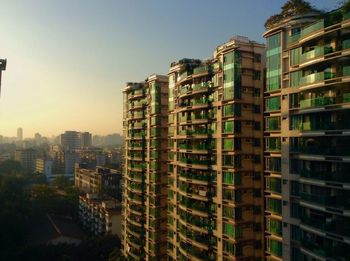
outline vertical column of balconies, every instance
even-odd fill
[[[265,178],[265,232],[266,236],[265,243],[265,248],[268,260],[282,260],[283,255],[282,246],[282,184],[281,139],[281,95],[282,73],[282,32],[267,36],[267,53],[266,86],[264,94],[264,112],[265,128],[264,135],[265,143],[264,156],[265,170],[264,174]]]
[[[146,187],[147,185],[146,194],[147,198],[146,203],[146,225],[147,229],[146,238],[146,251],[148,254],[148,260],[163,260],[166,258],[167,224],[167,142],[168,128],[167,124],[168,118],[168,80],[166,76],[157,75],[153,75],[148,78],[147,82],[149,91],[148,100],[150,105],[147,112],[147,118],[148,132],[146,141],[147,147],[147,156],[146,158],[147,168]]]
[[[217,77],[223,79],[222,90],[218,95],[221,99],[221,120],[216,123],[222,127],[217,143],[222,147],[218,155],[222,161],[217,167],[218,173],[218,187],[223,191],[218,203],[222,207],[218,212],[218,220],[220,220],[220,242],[217,247],[222,249],[222,256],[219,260],[229,260],[243,258],[261,258],[263,254],[262,249],[263,238],[261,234],[263,217],[262,216],[263,203],[262,190],[262,137],[261,133],[262,123],[262,118],[260,113],[262,109],[262,96],[264,60],[264,47],[257,44],[254,49],[252,42],[244,43],[237,41],[233,49],[229,44],[226,48],[219,50],[218,54],[223,64],[222,74],[218,73]]]
[[[294,214],[300,221],[300,227],[295,229],[294,233],[301,243],[299,257],[309,261],[312,257],[322,261],[330,257],[334,260],[350,259],[347,249],[350,244],[350,219],[348,215],[350,208],[347,199],[350,193],[349,180],[347,176],[350,167],[349,134],[350,127],[345,119],[349,116],[349,69],[350,55],[348,43],[350,38],[348,31],[350,24],[348,15],[342,15],[339,10],[325,15],[324,19],[319,20],[301,29],[300,36],[296,45],[290,50],[292,67],[290,71],[289,88],[299,90],[290,95],[290,141],[291,173],[298,177],[298,181],[291,184],[291,194],[299,198],[299,205]]]
[[[185,260],[216,260],[217,251],[216,248],[217,243],[215,235],[217,206],[213,201],[216,196],[216,186],[212,179],[215,175],[216,153],[215,145],[216,131],[216,106],[217,99],[212,82],[212,65],[208,62],[181,72],[177,80],[175,88],[176,97],[175,102],[176,128],[175,132],[176,174],[176,194],[178,205],[176,211],[175,220],[178,233],[177,238],[176,253],[179,258]]]
[[[145,239],[146,234],[145,221],[145,189],[146,191],[145,183],[147,167],[145,162],[146,156],[146,144],[147,126],[146,111],[148,103],[147,98],[147,93],[148,89],[144,87],[144,83],[137,83],[133,84],[129,84],[125,90],[127,100],[124,105],[124,110],[126,110],[125,129],[126,138],[125,149],[125,165],[123,179],[123,232],[122,238],[124,255],[133,260],[145,260],[145,252],[144,248],[146,244]]]
[[[276,60],[271,59],[271,65],[268,57],[267,80],[267,90],[265,94],[265,148],[266,166],[265,170],[266,180],[266,213],[267,257],[274,260],[281,257],[285,260],[325,260],[331,257],[333,261],[350,258],[345,250],[349,245],[348,237],[349,219],[347,215],[349,208],[345,199],[349,196],[347,173],[350,165],[348,148],[350,139],[348,132],[349,126],[345,120],[348,116],[349,72],[348,67],[350,59],[349,44],[350,35],[347,28],[350,26],[349,17],[338,10],[327,14],[322,18],[310,24],[310,18],[297,17],[280,24],[266,33],[268,44],[267,56],[275,56],[277,52],[276,46],[280,46],[278,52],[283,55]],[[279,64],[282,73],[277,90],[269,89],[269,78],[276,76],[270,69]],[[283,224],[274,220],[275,212],[283,213]],[[278,181],[274,165],[282,176],[283,182]],[[283,201],[272,198],[276,194],[281,194]],[[283,251],[278,239],[283,235]]]

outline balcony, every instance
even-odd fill
[[[201,217],[190,214],[183,211],[180,211],[180,218],[187,223],[191,224],[201,229],[206,230],[215,230],[216,226],[215,221],[211,221],[211,222],[206,218]]]
[[[217,260],[216,254],[210,251],[210,253],[207,252],[209,251],[203,251],[203,249],[200,249],[182,240],[180,242],[180,246],[179,250],[184,253],[187,254],[187,253],[196,258],[200,260],[207,261],[213,261]],[[182,260],[188,260],[186,259],[179,259]],[[192,259],[191,256],[190,259]]]
[[[335,104],[335,98],[333,97],[316,97],[318,98],[305,99],[300,101],[300,107],[298,108],[303,109],[308,108],[321,107],[329,105]]]
[[[187,239],[189,239],[196,242],[201,245],[202,245],[207,248],[210,244],[214,243],[211,237],[206,234],[197,232],[187,229],[181,225],[180,226],[179,232]]]
[[[299,34],[289,35],[287,37],[287,44],[288,46],[293,44],[297,42],[300,38],[300,32]]]
[[[216,206],[207,202],[201,201],[200,201],[193,199],[188,198],[183,196],[181,196],[180,199],[180,204],[188,208],[201,212],[209,214],[210,214],[217,211],[213,208]]]
[[[282,249],[283,251],[282,243],[278,241],[268,238],[267,239],[266,244],[267,242],[267,247],[266,249],[268,253],[274,256],[281,258],[282,256]]]
[[[331,206],[336,204],[336,200],[337,201],[335,196],[320,195],[305,193],[301,193],[301,199],[308,202],[314,203],[320,205],[327,206]]]
[[[266,141],[266,151],[271,152],[280,152],[281,150],[281,138],[267,138]]]
[[[333,130],[341,130],[350,129],[350,121],[344,121],[344,120],[332,122],[330,121],[317,121],[313,120],[315,121],[309,121],[300,123],[298,130],[303,131],[314,131]]]
[[[282,222],[278,220],[270,219],[272,218],[266,218],[266,228],[267,232],[278,236],[282,236]]]
[[[300,57],[300,63],[304,63],[312,60],[323,56],[325,55],[333,52],[333,48],[330,46],[316,46],[315,49],[302,54]]]
[[[300,86],[304,86],[313,84],[317,83],[322,82],[325,80],[327,80],[332,79],[336,77],[336,74],[332,72],[324,71],[320,72],[319,72],[311,74],[308,75],[300,78],[299,83]]]
[[[195,180],[203,181],[207,182],[211,182],[216,181],[216,175],[212,173],[205,173],[207,174],[200,173],[182,172],[179,173],[180,177],[182,177]]]
[[[311,34],[324,28],[325,23],[324,19],[321,20],[304,28],[301,31],[300,37],[303,38]]]
[[[192,90],[195,91],[206,90],[211,87],[213,86],[213,84],[209,82],[201,82],[203,83],[196,84],[192,84]]]
[[[270,212],[274,214],[281,215],[282,213],[282,204],[281,200],[272,198],[266,198],[266,211]]]
[[[338,182],[344,182],[349,183],[350,181],[350,175],[348,171],[338,172],[319,171],[315,171],[303,169],[300,172],[301,177],[309,179],[313,179],[325,181]]]
[[[327,244],[327,246],[324,242],[323,244],[319,244],[314,241],[309,239],[310,238],[304,238],[302,241],[302,248],[307,250],[324,259],[328,257],[331,260],[335,260],[339,261],[344,260],[350,260],[350,254],[348,250],[348,246],[347,244],[335,243],[331,246]]]
[[[314,155],[331,156],[350,156],[350,151],[348,146],[347,145],[339,146],[341,145],[335,146],[331,146],[326,144],[320,145],[322,144],[317,144],[308,146],[297,144],[291,147],[291,153],[310,154]]]
[[[325,217],[323,220],[319,219],[311,218],[307,216],[302,216],[301,221],[302,223],[306,225],[323,231],[342,236],[350,237],[350,227],[348,224],[348,220],[337,218],[334,219],[330,222],[328,222]]]
[[[178,160],[182,163],[188,164],[205,165],[211,165],[212,163],[212,161],[211,160],[203,159],[204,160],[198,159],[185,158],[181,158]]]
[[[206,65],[202,65],[204,66],[200,66],[193,69],[193,75],[200,74],[208,74],[210,70],[210,66]]]
[[[266,131],[280,131],[281,125],[281,121],[280,117],[268,117],[270,118],[266,118]]]
[[[281,179],[277,178],[266,177],[266,190],[276,193],[281,193]]]

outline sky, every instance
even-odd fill
[[[259,42],[265,42],[262,36],[266,19],[273,14],[278,13],[286,0],[146,0],[0,0],[0,59],[7,58],[7,69],[3,72],[0,102],[0,135],[15,136],[18,126],[23,128],[24,137],[33,137],[36,132],[46,136],[58,135],[66,130],[88,131],[100,135],[122,132],[122,91],[127,81],[142,81],[152,74],[167,74],[171,62],[185,57],[202,59],[211,57],[216,46],[225,42],[235,35],[243,35]],[[309,2],[317,8],[331,11],[337,4],[339,0],[315,0]]]

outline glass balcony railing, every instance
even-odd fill
[[[301,177],[319,180],[329,181],[342,182],[350,182],[350,170],[349,172],[345,171],[334,172],[326,171],[315,171],[303,169],[300,172]]]
[[[298,108],[303,109],[308,108],[321,107],[329,105],[335,104],[335,97],[315,97],[317,98],[305,99],[300,101],[300,107]]]
[[[279,131],[280,129],[280,125],[281,125],[280,121],[280,117],[273,117],[269,118],[266,118],[266,130],[269,131]]]
[[[281,151],[281,139],[279,138],[269,138],[268,140],[267,138],[266,149],[265,147],[266,151],[274,152],[278,152]]]
[[[350,66],[344,66],[342,70],[342,75],[345,76],[349,76],[350,74]]]
[[[333,246],[317,243],[313,240],[308,239],[310,238],[305,238],[303,239],[302,240],[302,247],[307,249],[307,250],[312,252],[318,256],[323,258],[324,260],[327,256],[328,257],[332,260],[338,260],[336,261],[346,260],[350,260],[350,254],[348,250],[348,244],[336,243]]]
[[[212,84],[208,82],[201,82],[203,83],[196,84],[192,84],[192,90],[195,91],[196,91],[209,88],[212,87]]]
[[[185,172],[181,172],[179,173],[180,177],[202,181],[208,181],[206,182],[216,181],[216,175],[213,173],[209,173],[203,174],[205,173],[197,173]]]
[[[266,190],[267,190],[277,193],[281,193],[281,179],[277,178],[274,178],[266,177]]]
[[[266,210],[275,214],[281,215],[282,211],[282,204],[281,200],[272,198],[267,198],[266,201]]]
[[[267,241],[267,252],[268,252],[273,255],[278,257],[282,257],[282,249],[283,251],[282,243],[278,241],[271,239],[268,238]]]
[[[297,129],[298,129],[301,131],[309,131],[328,130],[337,130],[350,129],[350,121],[335,121],[337,122],[326,121],[320,122],[322,121],[306,121],[308,122],[304,122],[300,123],[300,124]],[[350,96],[349,94],[349,98],[348,102],[350,102]]]
[[[350,150],[349,150],[348,146],[344,145],[340,146],[341,145],[335,146],[331,146],[323,144],[324,145],[317,144],[308,146],[296,144],[297,145],[292,146],[291,148],[291,152],[299,153],[304,154],[323,155],[344,156],[350,156]]]
[[[180,212],[180,218],[187,223],[193,224],[194,225],[202,229],[209,230],[213,230],[217,227],[216,226],[215,222],[211,222],[209,221],[205,218],[189,214],[185,212]]]
[[[205,66],[201,66],[194,68],[193,72],[194,76],[195,74],[199,74],[208,73],[210,69],[210,67],[206,65]]]
[[[198,159],[193,159],[187,158],[189,159],[184,158],[180,158],[179,162],[180,161],[182,163],[189,164],[204,165],[208,165],[212,164],[212,161],[210,160],[205,160],[207,159],[202,160]]]
[[[281,236],[282,234],[282,222],[278,220],[270,219],[272,218],[267,218],[266,221],[266,230],[272,234],[278,235]]]
[[[326,80],[331,79],[336,77],[336,75],[335,73],[323,71],[323,72],[314,73],[300,78],[299,83],[300,87],[301,86],[312,84]]]
[[[342,44],[342,48],[343,50],[348,49],[350,48],[350,39],[345,39],[347,40],[343,40]]]
[[[334,196],[319,195],[306,193],[301,193],[301,199],[306,201],[322,205],[335,205],[336,201],[336,197]]]
[[[325,25],[324,19],[323,19],[319,21],[306,27],[301,30],[301,35],[300,33],[301,38],[302,38],[311,34],[315,32],[324,28],[324,23]]]
[[[287,36],[287,45],[290,45],[296,42],[300,39],[300,32],[299,34],[295,34],[290,36]]]
[[[333,52],[333,48],[330,46],[319,46],[312,50],[307,52],[301,55],[300,59],[300,63],[303,63],[311,60],[325,55]]]
[[[206,97],[202,97],[204,98],[191,100],[190,105],[193,106],[204,105],[208,105],[211,101],[212,103],[212,100]]]

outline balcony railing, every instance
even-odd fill
[[[300,58],[300,63],[303,63],[311,60],[325,55],[333,52],[333,48],[330,46],[317,46],[319,47],[315,47],[315,49],[307,52],[301,55]]]
[[[350,156],[350,152],[349,147],[345,145],[341,146],[318,145],[313,146],[297,145],[295,145],[291,147],[291,152],[299,153],[304,154],[323,155],[344,156]]]
[[[334,172],[320,171],[315,171],[302,169],[300,172],[301,177],[313,179],[328,181],[343,182],[350,182],[350,170],[349,172],[345,171]]]
[[[336,74],[332,72],[322,71],[323,72],[319,72],[307,75],[308,76],[301,77],[299,81],[299,85],[302,86],[317,83],[326,80],[331,79],[336,77]]]
[[[323,19],[319,21],[306,27],[301,30],[301,37],[304,37],[308,35],[313,33],[314,32],[320,30],[324,28],[324,19]]]
[[[301,193],[301,199],[306,201],[318,204],[327,206],[330,205],[335,205],[336,201],[336,197],[334,196],[319,195],[306,193]]]
[[[216,175],[211,173],[206,174],[196,173],[185,172],[181,172],[178,174],[182,177],[197,180],[202,181],[206,181],[208,182],[212,181],[216,181]]]
[[[305,99],[300,101],[300,109],[310,108],[317,107],[321,107],[329,105],[335,104],[335,97],[315,97],[317,98]]]

